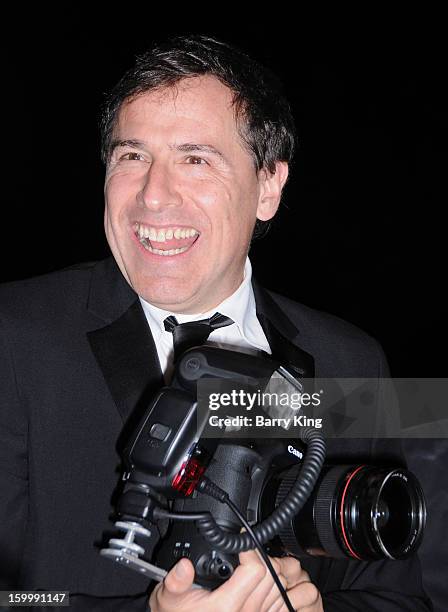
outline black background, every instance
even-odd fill
[[[201,32],[233,42],[273,69],[282,79],[296,117],[300,146],[280,213],[269,235],[253,247],[252,259],[256,276],[266,286],[311,306],[338,315],[365,329],[383,344],[395,376],[446,376],[444,340],[445,239],[446,98],[446,49],[439,15],[418,16],[410,23],[402,14],[392,21],[389,15],[326,15],[325,21],[292,15],[281,6],[255,7],[243,17],[240,7],[213,4],[170,5],[164,10],[131,3],[99,8],[67,4],[62,8],[31,13],[19,7],[5,27],[11,34],[2,66],[9,67],[3,119],[4,170],[1,242],[2,280],[14,280],[51,271],[77,262],[100,258],[109,254],[102,230],[102,165],[99,157],[98,114],[103,95],[153,40],[180,33]]]

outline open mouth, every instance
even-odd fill
[[[191,248],[198,238],[201,232],[191,227],[182,227],[174,226],[162,229],[149,226],[136,222],[133,227],[135,235],[144,248],[154,254],[166,256],[175,256],[184,253]]]

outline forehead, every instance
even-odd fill
[[[232,91],[213,76],[201,76],[181,80],[175,85],[143,93],[123,104],[120,110],[114,132],[127,137],[129,131],[150,132],[158,131],[173,132],[184,132],[178,136],[187,137],[207,137],[216,141],[223,139],[237,142],[242,145],[238,130]]]

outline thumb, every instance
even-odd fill
[[[183,558],[173,567],[164,579],[160,595],[164,597],[169,597],[183,594],[191,588],[195,574],[193,565],[188,559]]]

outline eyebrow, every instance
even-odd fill
[[[112,154],[114,150],[118,147],[129,147],[139,149],[144,149],[145,145],[143,141],[136,140],[132,139],[122,140],[116,139],[111,142],[110,149],[110,153]]]
[[[226,161],[224,155],[217,149],[213,145],[205,144],[187,143],[183,143],[185,144],[173,145],[169,147],[178,151],[191,153],[192,152],[205,152],[210,153],[220,158],[222,161]]]
[[[190,153],[199,152],[205,152],[213,154],[226,163],[226,159],[222,153],[212,145],[207,144],[189,143],[184,143],[177,145],[170,145],[169,148],[177,151]],[[141,150],[146,149],[146,145],[143,141],[132,139],[121,140],[117,139],[111,142],[110,150],[111,155],[115,149],[119,147],[129,147]]]

